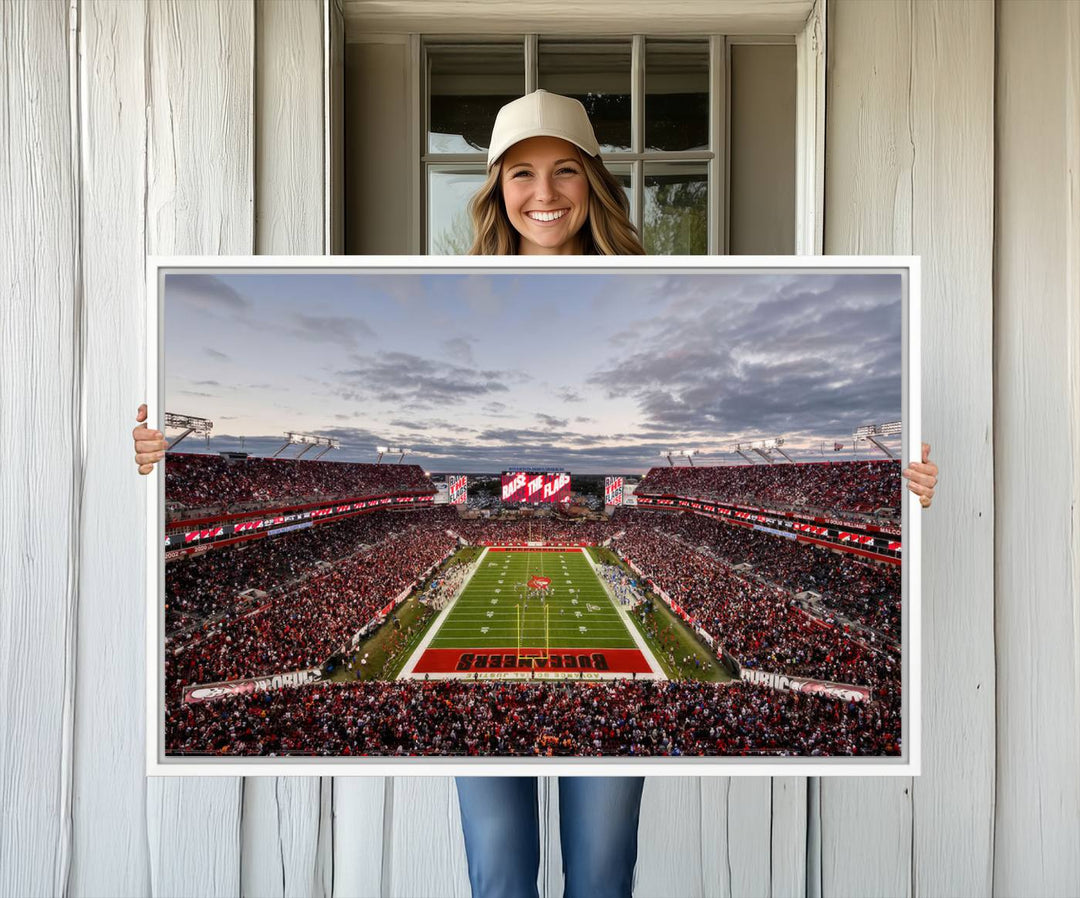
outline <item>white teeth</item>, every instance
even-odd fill
[[[529,217],[535,220],[546,222],[556,220],[562,217],[566,212],[566,210],[559,210],[561,211],[545,212],[535,211],[527,213]]]

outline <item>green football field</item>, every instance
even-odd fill
[[[430,643],[430,648],[515,648],[518,640],[520,608],[522,648],[539,648],[545,646],[545,608],[550,648],[637,648],[618,611],[582,552],[532,552],[510,551],[489,551]],[[523,587],[534,576],[547,577],[551,580],[546,600],[524,598]]]

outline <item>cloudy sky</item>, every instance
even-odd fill
[[[167,275],[165,294],[166,410],[214,420],[210,451],[241,448],[258,454],[276,451],[286,429],[340,439],[342,448],[323,457],[345,461],[375,461],[375,445],[409,446],[409,460],[435,472],[479,472],[521,467],[563,468],[577,473],[640,473],[659,462],[662,449],[701,449],[704,464],[738,460],[729,450],[738,441],[783,436],[796,457],[835,460],[834,440],[850,445],[853,430],[860,425],[901,419],[901,280],[893,274],[606,272],[580,270],[567,273],[461,272]],[[184,451],[208,451],[203,438],[187,437]]]

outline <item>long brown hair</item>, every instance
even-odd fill
[[[583,255],[645,255],[636,227],[629,219],[629,202],[621,185],[598,157],[579,153],[584,173],[590,187],[587,222],[578,233],[583,240]],[[470,201],[468,208],[473,225],[474,239],[469,251],[470,255],[517,255],[520,237],[507,216],[501,190],[502,157],[498,162],[490,168],[487,179]]]

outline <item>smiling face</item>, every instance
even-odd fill
[[[589,187],[578,148],[563,139],[543,136],[526,139],[510,147],[502,157],[500,181],[503,199],[509,220],[520,236],[518,252],[523,255],[571,255],[580,253],[582,244],[579,234],[588,217]]]

